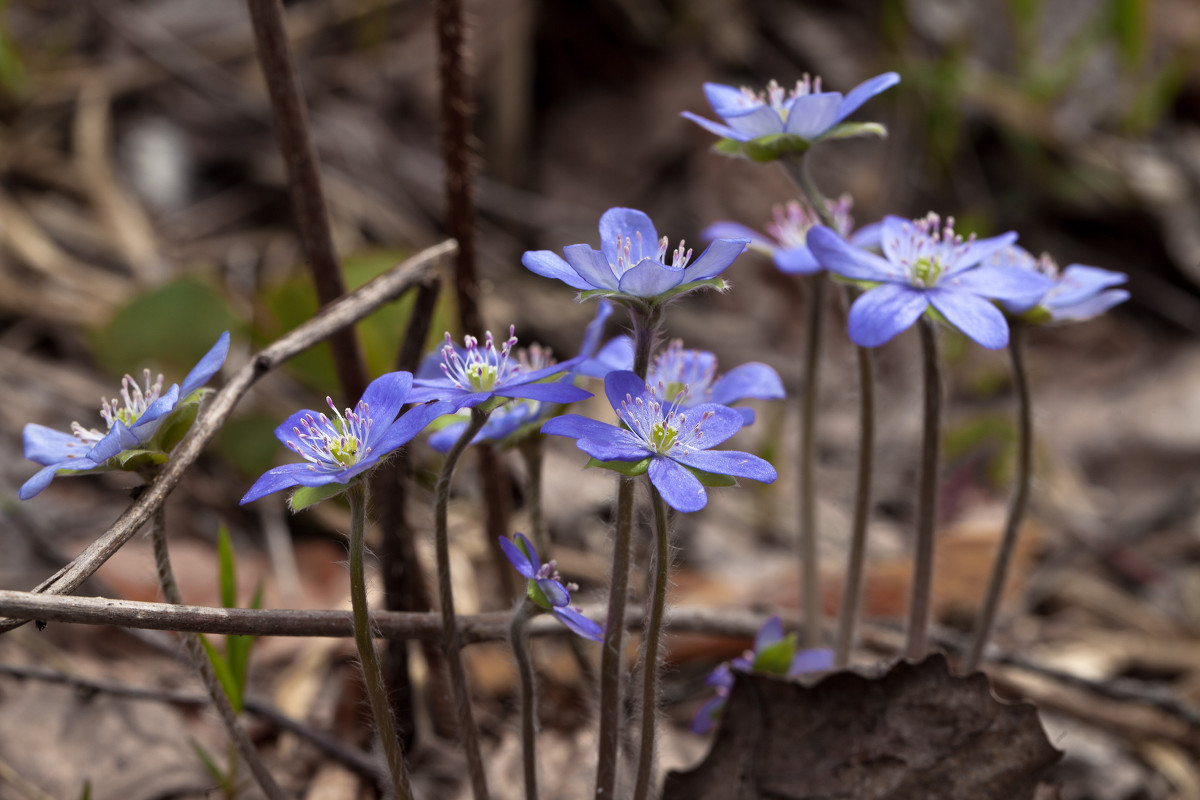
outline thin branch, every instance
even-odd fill
[[[35,592],[65,594],[75,590],[142,527],[180,481],[183,475],[228,418],[239,400],[259,378],[282,363],[347,326],[360,320],[385,303],[395,299],[412,287],[429,280],[440,260],[456,251],[456,243],[449,240],[421,252],[322,310],[314,317],[261,351],[235,374],[226,385],[206,402],[189,433],[174,450],[157,480],[112,526],[65,567],[37,586]],[[19,627],[25,620],[0,619],[0,633]]]

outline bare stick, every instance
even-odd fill
[[[260,352],[237,372],[226,385],[206,402],[189,433],[172,452],[171,457],[156,480],[118,520],[113,526],[62,569],[36,587],[35,592],[65,594],[74,591],[141,528],[179,482],[183,475],[231,414],[237,402],[259,378],[285,361],[328,337],[332,333],[358,321],[385,303],[395,299],[408,289],[429,279],[440,260],[455,251],[456,243],[447,241],[421,252],[322,310],[312,319],[287,334]],[[22,625],[26,620],[0,619],[0,633]]]
[[[255,35],[258,55],[268,89],[281,149],[287,170],[288,182],[299,235],[309,263],[318,299],[322,305],[327,305],[347,292],[333,242],[307,111],[284,24],[284,11],[280,0],[247,0]],[[365,362],[353,330],[344,329],[331,336],[330,341],[340,385],[346,397],[361,397],[368,383]]]

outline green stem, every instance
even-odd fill
[[[668,513],[665,503],[658,492],[651,487],[656,523],[656,553],[653,594],[648,624],[644,636],[642,718],[640,752],[633,800],[645,800],[648,795],[654,760],[659,673],[659,652],[667,587],[669,582],[670,563]]]
[[[536,707],[535,676],[529,651],[526,624],[538,611],[537,606],[527,597],[523,597],[514,613],[510,631],[511,648],[517,665],[521,692],[521,730],[525,791],[526,800],[538,800],[536,749]]]
[[[346,493],[351,513],[349,544],[349,572],[355,642],[360,660],[369,704],[382,745],[394,792],[399,800],[406,800],[411,797],[408,774],[400,741],[396,733],[394,722],[371,634],[367,599],[364,561],[367,496],[367,484],[360,480],[348,488]]]
[[[1032,403],[1027,372],[1024,362],[1025,325],[1014,320],[1010,325],[1009,351],[1018,403],[1018,447],[1014,490],[1010,503],[1003,536],[983,604],[975,624],[975,636],[964,666],[964,672],[969,673],[977,669],[982,659],[984,649],[992,632],[1023,519],[1027,508],[1031,486],[1033,443]]]
[[[905,656],[914,661],[926,656],[928,629],[930,624],[935,530],[938,513],[938,497],[940,470],[940,428],[942,397],[937,347],[933,323],[923,316],[918,322],[922,351],[924,392],[924,416],[916,526],[916,535],[908,633]]]
[[[181,633],[185,648],[194,666],[200,674],[206,689],[230,739],[262,790],[269,800],[287,800],[288,796],[272,777],[240,722],[228,696],[220,683],[201,643],[199,633]],[[176,605],[184,605],[171,565],[166,535],[164,506],[158,505],[151,518],[151,537],[160,587],[167,602]]]
[[[861,600],[871,499],[874,440],[874,386],[872,350],[856,346],[860,394],[860,434],[857,465],[857,479],[851,543],[841,605],[839,612],[838,629],[835,650],[835,668],[842,669],[847,666],[854,645]],[[852,290],[847,286],[845,294],[848,301]]]
[[[611,800],[614,796],[619,755],[619,734],[623,706],[621,681],[625,610],[627,600],[634,505],[634,478],[621,477],[618,483],[615,537],[613,547],[609,602],[601,654],[600,681],[600,710],[595,800]],[[632,328],[634,333],[634,372],[644,380],[647,374],[653,342],[657,336],[662,314],[662,308],[655,307],[644,313],[631,309]]]
[[[469,689],[462,657],[462,643],[455,613],[451,578],[448,536],[448,505],[450,488],[455,469],[464,451],[486,422],[488,413],[477,407],[471,410],[471,419],[465,431],[447,453],[435,487],[435,543],[439,596],[443,626],[443,642],[455,704],[461,742],[466,755],[469,776],[475,800],[486,800],[489,796],[486,773],[480,751],[478,730],[471,710]]]

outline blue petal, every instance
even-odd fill
[[[555,580],[548,578],[543,578],[536,581],[537,586],[543,593],[552,606],[556,608],[560,608],[568,606],[570,599],[570,594],[562,584]]]
[[[537,568],[526,554],[516,544],[505,537],[498,537],[499,543],[505,555],[515,569],[524,577],[533,580],[536,576]],[[530,552],[535,553],[530,542]]]
[[[858,345],[864,347],[875,347],[888,341],[911,326],[929,306],[924,292],[902,284],[888,283],[867,291],[854,302],[849,313],[848,328],[850,338]]]
[[[576,289],[585,290],[596,288],[583,279],[563,258],[548,250],[526,251],[522,257],[522,264],[533,273],[546,277],[559,280]]]
[[[596,378],[602,378],[614,370],[631,370],[634,361],[633,344],[631,337],[622,335],[615,337],[603,346],[595,357],[584,361],[577,367],[576,373]]]
[[[647,394],[647,384],[633,372],[626,370],[613,371],[605,376],[605,393],[607,398],[614,410],[619,410],[628,397],[636,398]]]
[[[319,419],[319,412],[309,409],[301,409],[291,415],[275,428],[274,434],[278,441],[286,446],[289,440],[299,443],[296,428],[303,432],[303,427],[301,423],[304,418],[310,415],[315,419]]]
[[[84,445],[71,434],[55,430],[37,423],[27,423],[23,430],[24,457],[39,464],[45,465],[54,464],[66,459],[72,452],[83,454],[90,448]]]
[[[598,421],[578,414],[564,414],[547,420],[540,429],[543,434],[563,436],[578,439],[603,439],[611,435],[613,431],[619,432],[622,430],[616,426]]]
[[[665,265],[651,258],[645,258],[623,274],[618,283],[618,287],[621,292],[634,297],[651,298],[676,287],[684,281],[685,270]]]
[[[781,619],[776,615],[768,619],[760,628],[757,632],[754,641],[753,650],[756,654],[784,638],[783,628]]]
[[[48,486],[55,476],[58,470],[63,469],[82,472],[94,469],[101,465],[87,458],[75,458],[45,466],[25,482],[18,491],[18,499],[23,500],[30,499],[38,494]]]
[[[239,502],[239,504],[246,504],[274,492],[300,485],[299,477],[301,473],[310,473],[314,471],[308,469],[309,464],[305,462],[288,464],[272,468],[257,479],[250,489]]]
[[[727,695],[717,694],[703,703],[697,711],[690,726],[691,732],[696,735],[703,735],[708,733],[716,726],[717,720],[727,701]]]
[[[711,448],[729,439],[743,427],[744,421],[740,413],[726,406],[713,403],[705,403],[685,408],[684,415],[688,421],[687,428],[699,429],[699,433],[695,435],[694,444],[700,448]],[[692,438],[687,436],[681,426],[681,438]],[[675,457],[674,447],[670,456]]]
[[[631,258],[623,260],[627,263],[636,263],[646,257],[652,257],[658,250],[658,234],[651,220],[644,212],[631,208],[614,207],[606,211],[600,219],[599,228],[601,239],[601,249],[608,264],[617,265],[619,255],[623,255],[618,246],[618,237],[631,242]]]
[[[412,408],[377,434],[373,431],[368,440],[372,456],[376,459],[382,458],[410,441],[423,431],[433,420],[452,411],[453,405],[445,400],[431,403],[418,405]]]
[[[777,472],[771,464],[762,458],[742,451],[724,450],[702,450],[674,457],[676,461],[690,467],[715,474],[752,479],[765,483],[773,483],[777,477]]]
[[[900,263],[913,260],[916,256],[911,252],[914,233],[913,229],[914,221],[894,215],[886,215],[880,223],[880,248],[885,258],[891,263]]]
[[[1072,264],[1065,268],[1042,303],[1050,307],[1070,306],[1080,302],[1101,290],[1124,284],[1128,277],[1123,273],[1077,264]]]
[[[86,457],[96,463],[101,464],[124,450],[136,448],[140,443],[120,420],[117,420],[107,434],[89,450]]]
[[[774,253],[773,262],[780,271],[786,274],[810,275],[821,271],[822,266],[808,247],[792,247],[794,248],[779,249]]]
[[[650,462],[648,473],[651,482],[667,505],[678,511],[686,513],[697,511],[705,507],[707,499],[704,487],[692,473],[671,459],[663,457],[655,457]]]
[[[575,414],[568,414],[548,420],[541,428],[543,434],[566,436],[577,440],[577,448],[600,461],[639,461],[653,454],[627,430]]]
[[[185,378],[181,386],[180,397],[187,397],[196,389],[204,385],[223,365],[227,357],[230,341],[230,335],[227,331],[222,333],[212,348],[206,353]]]
[[[122,449],[128,449],[136,444],[143,444],[153,437],[161,424],[163,418],[173,410],[178,405],[181,395],[181,391],[178,385],[172,384],[170,388],[147,408],[128,430],[132,437],[132,441],[122,440]]]
[[[1033,307],[1053,287],[1053,281],[1043,274],[1019,267],[981,266],[966,270],[944,279],[937,284],[937,288],[965,291],[991,299],[1005,301],[1026,309]]]
[[[570,383],[560,382],[539,382],[522,384],[496,389],[494,396],[535,400],[548,403],[567,404],[593,397],[592,393]]]
[[[682,111],[679,116],[694,122],[710,132],[722,138],[727,138],[745,141],[746,137],[729,127],[720,123],[713,121],[689,111]]]
[[[873,253],[853,247],[842,239],[835,231],[822,225],[816,225],[808,231],[806,238],[807,245],[820,264],[827,269],[852,280],[861,280],[879,282],[906,280],[903,271],[891,262]]]
[[[779,246],[771,239],[745,225],[739,223],[727,221],[720,221],[710,225],[703,230],[700,235],[703,240],[710,241],[718,239],[749,239],[748,248],[770,256]]]
[[[594,357],[604,335],[606,324],[614,309],[613,303],[605,299],[600,299],[595,316],[586,329],[579,351],[579,355],[589,358]],[[576,372],[581,371],[577,367]]]
[[[761,101],[751,97],[738,87],[710,82],[705,82],[702,88],[709,105],[717,115],[723,117],[740,115],[763,105]]]
[[[396,418],[405,402],[414,382],[411,372],[401,371],[387,373],[377,378],[368,385],[360,402],[367,404],[369,416],[378,430],[388,425]]]
[[[567,627],[576,634],[587,639],[599,642],[603,641],[604,635],[604,630],[599,624],[587,618],[571,607],[553,608],[552,613]]]
[[[857,86],[849,92],[841,102],[835,122],[840,122],[856,110],[869,99],[900,82],[900,76],[894,72],[887,72],[867,80]]]
[[[946,269],[946,275],[953,275],[977,264],[1012,245],[1018,238],[1016,232],[1008,232],[1000,235],[983,239],[978,239],[969,243],[952,265],[948,265]]]
[[[767,365],[757,362],[750,362],[736,367],[715,381],[710,389],[709,400],[720,405],[728,405],[744,398],[765,399],[781,399],[787,395],[777,371]]]
[[[791,678],[804,673],[827,671],[833,669],[834,663],[834,652],[828,648],[812,648],[798,651],[794,656],[787,673],[787,677]]]
[[[1128,291],[1120,289],[1110,289],[1074,304],[1048,306],[1054,320],[1064,322],[1085,320],[1103,313],[1114,306],[1127,300],[1131,297]]]
[[[736,239],[720,238],[713,241],[699,257],[684,269],[682,283],[687,283],[714,277],[729,267],[733,262],[746,248],[750,241],[749,239]]]
[[[784,122],[779,112],[769,105],[763,104],[756,107],[737,113],[722,115],[727,125],[735,131],[734,138],[744,141],[786,132]]]
[[[882,234],[882,223],[872,223],[864,226],[854,231],[849,238],[849,243],[856,248],[871,249],[876,249],[881,248]]]
[[[617,263],[608,261],[605,254],[586,244],[577,244],[564,247],[563,252],[568,264],[586,286],[580,286],[575,288],[617,290],[617,278],[611,265]]]
[[[936,287],[929,291],[929,301],[934,307],[949,323],[983,347],[989,349],[998,349],[1007,345],[1009,337],[1009,329],[1003,313],[989,301],[979,296],[966,292],[948,290]]]
[[[814,139],[834,125],[839,118],[839,107],[843,99],[840,93],[831,92],[796,96],[791,103],[785,127],[786,132],[808,139]]]

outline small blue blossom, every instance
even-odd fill
[[[776,479],[776,471],[768,462],[754,455],[739,451],[715,451],[709,449],[731,438],[745,424],[742,415],[726,406],[710,403],[685,408],[680,392],[673,401],[667,400],[665,384],[648,385],[630,371],[614,371],[605,376],[605,394],[624,427],[603,423],[580,415],[570,414],[550,419],[541,429],[543,433],[577,438],[577,447],[598,462],[628,462],[624,468],[632,474],[643,470],[668,506],[682,512],[698,511],[707,504],[707,496],[701,478],[742,477],[769,483]]]
[[[535,345],[527,350],[514,352],[513,348],[518,341],[514,334],[514,328],[510,325],[509,336],[498,350],[491,332],[487,332],[483,347],[473,335],[465,337],[465,348],[456,348],[448,332],[441,353],[441,360],[427,359],[418,372],[409,402],[425,402],[431,400],[448,400],[451,405],[449,411],[478,406],[495,399],[497,405],[505,399],[518,398],[550,403],[569,403],[590,397],[591,393],[562,380],[579,359],[554,364],[550,351]]]
[[[745,155],[757,161],[771,161],[785,154],[803,152],[813,143],[825,139],[870,133],[883,134],[881,126],[844,124],[844,120],[870,98],[899,83],[901,77],[893,71],[866,80],[844,96],[838,92],[822,92],[821,79],[804,76],[790,92],[772,80],[763,92],[714,83],[705,83],[703,88],[707,101],[722,122],[716,122],[687,111],[680,115],[724,139],[718,147],[729,154]]]
[[[745,363],[718,377],[716,355],[708,351],[684,348],[681,340],[674,340],[655,357],[649,366],[647,383],[653,387],[661,383],[665,386],[664,397],[676,397],[683,391],[682,408],[690,408],[700,404],[715,404],[728,406],[745,399],[782,399],[787,395],[778,373],[768,365],[758,362]],[[631,370],[633,363],[633,341],[627,336],[618,336],[608,342],[588,364],[586,374],[600,379],[615,370]],[[742,415],[745,425],[754,424],[755,411],[747,406],[733,409]]]
[[[774,616],[765,622],[756,634],[753,650],[748,650],[741,656],[718,666],[706,679],[706,684],[715,688],[716,694],[702,705],[696,714],[691,725],[691,731],[698,735],[706,734],[715,726],[734,684],[733,671],[773,675],[791,679],[805,673],[832,670],[834,658],[832,650],[825,648],[798,650],[795,633],[784,636],[780,617]]]
[[[1011,246],[992,255],[984,262],[984,266],[1007,266],[1020,268],[1041,274],[1053,281],[1051,288],[1033,304],[1003,304],[1007,311],[1021,315],[1021,319],[1032,324],[1047,324],[1085,320],[1098,315],[1130,298],[1129,291],[1115,288],[1129,280],[1124,273],[1074,263],[1061,270],[1048,254],[1035,259],[1028,251],[1016,245]]]
[[[398,417],[403,404],[411,401],[412,373],[392,372],[381,376],[370,383],[354,408],[340,412],[329,397],[326,401],[333,415],[332,419],[324,413],[305,409],[296,412],[274,430],[276,438],[305,461],[272,468],[259,477],[239,503],[244,504],[278,491],[298,486],[311,488],[328,487],[333,490],[328,496],[338,493],[356,478],[416,436],[435,418],[449,411],[449,403],[438,402],[419,405]]]
[[[1051,280],[1035,272],[1010,266],[980,266],[981,262],[1016,241],[1015,232],[976,241],[973,235],[965,240],[954,232],[952,217],[943,226],[938,215],[931,213],[924,218],[911,221],[888,215],[882,223],[881,242],[883,256],[851,246],[829,228],[817,225],[808,234],[808,244],[819,262],[830,271],[870,286],[851,306],[848,323],[850,338],[861,347],[874,347],[887,342],[932,308],[948,323],[985,348],[998,349],[1007,345],[1009,330],[1003,314],[991,300],[1032,305],[1051,288]]]
[[[550,612],[569,629],[581,637],[596,641],[603,641],[603,627],[584,616],[579,608],[570,606],[570,593],[579,587],[572,583],[564,584],[558,574],[555,560],[542,564],[531,541],[521,533],[516,533],[515,542],[499,536],[499,543],[506,556],[517,572],[527,579],[527,595],[531,601],[541,608]]]
[[[740,237],[750,239],[749,249],[771,257],[776,267],[785,274],[811,275],[821,271],[822,267],[807,246],[807,234],[819,221],[814,212],[794,199],[784,206],[776,205],[773,209],[773,220],[764,226],[767,237],[740,223],[725,221],[714,223],[701,233],[703,239]],[[875,248],[879,246],[881,228],[879,224],[868,225],[856,231],[850,212],[852,200],[847,194],[828,204],[837,232],[854,246],[862,248]]]
[[[186,432],[197,411],[201,396],[198,391],[223,365],[228,352],[230,337],[226,331],[187,375],[181,385],[173,384],[164,392],[162,374],[153,379],[150,370],[144,370],[142,386],[130,375],[123,377],[120,398],[102,400],[100,415],[105,424],[104,430],[86,428],[79,422],[72,423],[70,434],[32,423],[26,425],[23,434],[25,457],[44,467],[22,485],[18,493],[20,500],[30,499],[45,489],[57,474],[72,475],[115,469],[139,470],[165,462],[169,452]]]
[[[573,288],[620,300],[630,298],[640,301],[662,302],[693,288],[715,285],[714,279],[727,268],[745,248],[747,239],[716,239],[695,261],[691,260],[693,251],[681,241],[668,262],[669,240],[665,236],[660,239],[656,228],[644,212],[627,208],[611,208],[602,215],[600,222],[601,251],[597,251],[587,244],[576,244],[563,248],[563,258],[550,251],[527,251],[522,258],[523,265],[536,274],[560,280]]]

